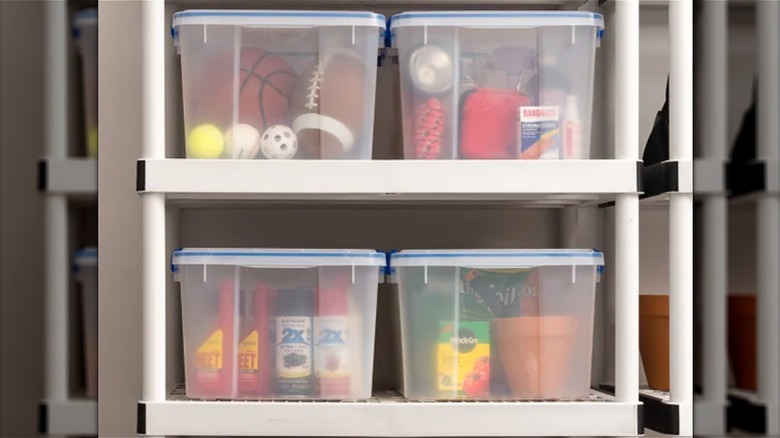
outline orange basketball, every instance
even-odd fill
[[[297,74],[282,58],[270,52],[257,48],[243,48],[240,55],[238,76],[235,74],[233,53],[218,57],[202,70],[197,80],[192,84],[193,106],[193,115],[197,123],[211,123],[226,129],[234,123],[242,123],[252,125],[261,133],[268,127],[275,124],[289,124],[288,116],[291,92],[297,80]],[[238,92],[237,114],[234,114],[234,91]]]

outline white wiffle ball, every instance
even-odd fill
[[[227,146],[230,151],[230,156],[235,159],[251,159],[257,157],[260,151],[260,132],[251,125],[250,124],[237,124],[230,128],[226,133]]]
[[[288,159],[293,158],[298,149],[298,142],[297,137],[293,130],[289,127],[284,125],[273,125],[267,128],[260,139],[260,149],[264,156],[269,159]]]

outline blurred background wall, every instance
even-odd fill
[[[0,113],[0,206],[0,313],[0,437],[37,436],[38,404],[44,393],[44,279],[44,220],[43,197],[37,190],[37,163],[45,154],[46,101],[45,76],[46,66],[44,12],[45,0],[0,1],[0,53],[1,57],[0,94],[3,98]],[[77,153],[83,143],[80,72],[75,47],[69,34],[60,36],[67,41],[68,58],[68,136],[62,139],[71,155]],[[84,386],[83,360],[81,338],[81,306],[71,277],[68,308],[69,316],[69,370],[71,391],[77,391]],[[69,250],[97,244],[97,214],[95,206],[73,205],[69,210]],[[90,3],[70,1],[69,16]]]
[[[44,58],[43,47],[44,35],[40,31],[43,26],[43,1],[1,1],[0,8],[2,18],[1,33],[2,73],[1,86],[2,104],[0,193],[2,197],[2,207],[0,211],[1,241],[0,271],[0,339],[2,350],[0,357],[0,437],[36,435],[37,413],[35,407],[43,392],[43,290],[44,280],[40,264],[43,257],[43,202],[37,190],[35,166],[43,153],[44,129]]]

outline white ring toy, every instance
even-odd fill
[[[354,141],[354,135],[346,125],[339,121],[331,117],[315,113],[307,113],[299,116],[293,121],[292,128],[297,136],[301,130],[309,129],[320,130],[334,136],[340,141],[344,152],[352,148]]]

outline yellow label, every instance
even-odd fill
[[[223,340],[223,334],[222,330],[218,329],[211,334],[200,346],[196,352],[196,368],[200,369],[221,370],[222,368]]]
[[[454,323],[444,323],[440,324],[439,342],[437,346],[438,368],[438,391],[454,392],[471,397],[489,396],[489,363],[490,359],[489,324],[485,322],[461,322],[458,335],[454,333]]]
[[[258,344],[259,336],[258,331],[254,330],[241,341],[238,348],[239,360],[239,370],[244,371],[256,371],[258,368]]]

